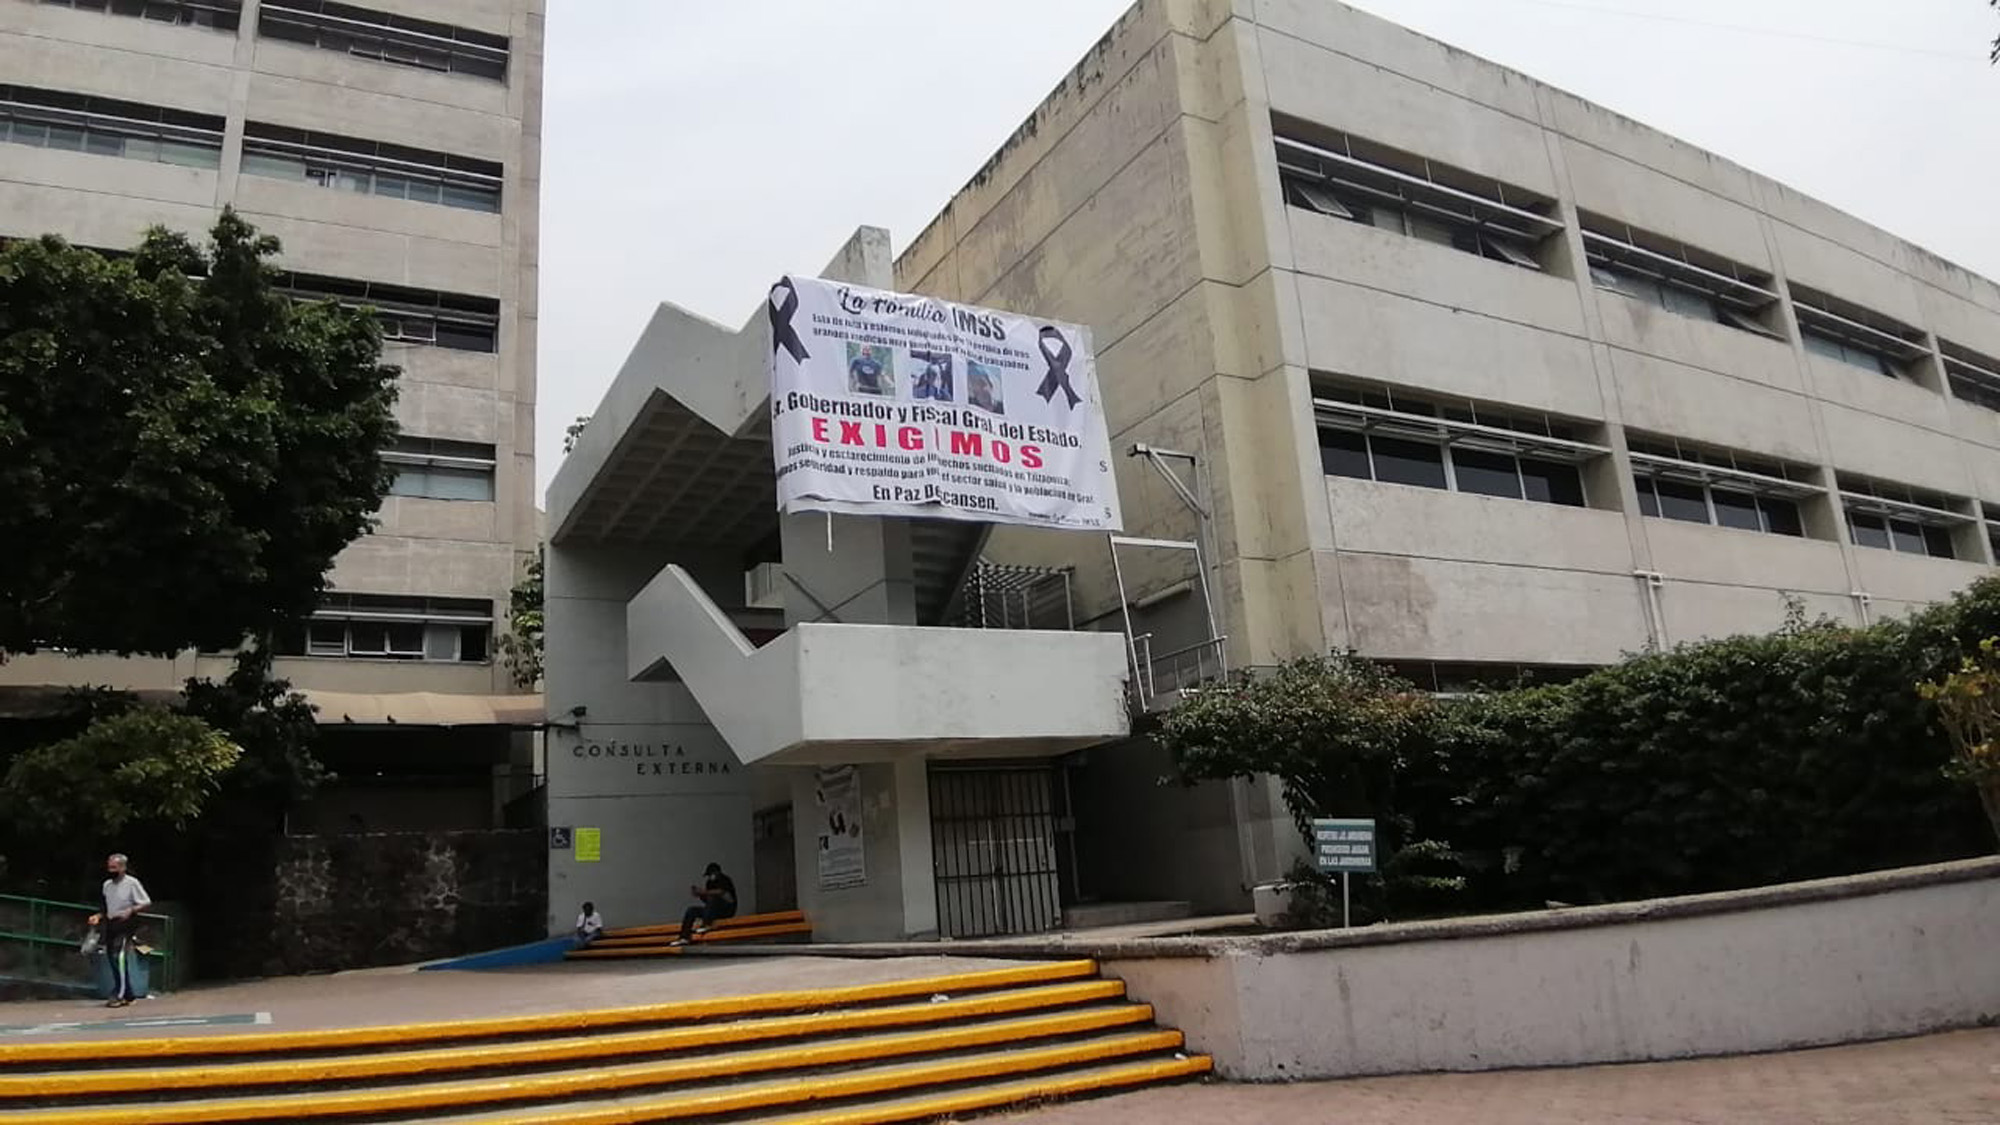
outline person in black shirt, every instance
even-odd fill
[[[705,869],[702,882],[691,886],[691,892],[699,901],[685,912],[677,944],[685,944],[698,934],[706,932],[716,921],[733,917],[737,909],[737,894],[733,881],[717,863],[709,863]]]

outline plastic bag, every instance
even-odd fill
[[[79,947],[79,953],[87,957],[95,954],[99,949],[101,942],[101,932],[94,928],[87,932]]]

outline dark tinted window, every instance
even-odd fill
[[[1517,460],[1512,455],[1498,454],[1460,449],[1454,451],[1452,455],[1457,486],[1460,491],[1491,496],[1520,499],[1523,495]]]
[[[1525,498],[1532,501],[1579,507],[1585,506],[1585,497],[1579,468],[1571,464],[1523,459],[1520,464],[1525,490]]]
[[[1655,481],[1655,489],[1659,498],[1660,513],[1664,518],[1697,523],[1709,523],[1710,519],[1703,489],[1699,486],[1667,481]]]
[[[1717,525],[1745,530],[1760,531],[1764,528],[1759,514],[1757,498],[1751,495],[1729,491],[1718,488],[1711,491]]]
[[[1367,480],[1372,479],[1365,438],[1362,434],[1322,429],[1320,433],[1321,456],[1323,471],[1328,475]]]
[[[1932,557],[1943,558],[1956,558],[1950,529],[1934,526],[1926,526],[1921,530],[1926,549]]]
[[[1887,549],[1891,547],[1891,539],[1885,522],[1881,517],[1864,515],[1850,515],[1849,519],[1853,542],[1859,546]]]
[[[1442,447],[1398,439],[1375,437],[1370,440],[1373,448],[1376,477],[1378,481],[1442,489],[1447,486]]]
[[[1795,502],[1765,498],[1759,501],[1769,525],[1768,529],[1771,533],[1800,537],[1804,535],[1800,513]]]

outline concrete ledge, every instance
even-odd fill
[[[1016,938],[868,943],[816,943],[807,946],[751,945],[702,951],[715,956],[820,956],[866,958],[936,954],[944,949],[1000,958],[1090,957],[1105,960],[1173,958],[1213,958],[1246,954],[1269,955],[1406,943],[1460,940],[1703,917],[1889,894],[1915,888],[2000,879],[2000,856],[1733,891],[1594,906],[1376,925],[1345,929],[1276,932],[1268,934],[1144,936],[1055,933]],[[1222,922],[1233,928],[1255,921],[1248,915],[1219,919],[1198,918],[1152,924],[1146,928],[1198,930]]]
[[[1577,1065],[1781,1050],[1939,1031],[2000,1020],[2000,860],[1986,859],[1744,891],[1587,908],[1340,931],[1246,937],[1184,938],[1069,946],[1094,949],[1105,970],[1189,1034],[1191,1048],[1215,1055],[1222,1076],[1252,1082],[1377,1074]]]
[[[1302,1080],[1378,1074],[1560,1066],[1772,1051],[1925,1033],[2000,1021],[2000,857],[1745,890],[1593,907],[1322,931],[1240,936],[1045,935],[1030,939],[773,947],[770,954],[875,957],[961,952],[988,957],[1090,957],[1188,1036],[1191,1050],[1215,1056],[1218,1074],[1239,1081]],[[764,949],[717,950],[709,955],[764,954]]]
[[[1894,893],[1910,889],[2000,879],[2000,856],[1718,893],[1592,906],[1325,930],[1280,932],[1266,935],[1208,936],[1094,940],[1087,935],[980,944],[982,954],[997,956],[1066,954],[1111,959],[1129,957],[1183,957],[1206,958],[1249,953],[1267,955],[1404,943],[1457,940],[1703,917]]]

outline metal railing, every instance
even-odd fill
[[[89,916],[102,910],[102,906],[0,894],[0,981],[91,991],[96,988],[95,966],[77,952]],[[178,990],[184,983],[173,917],[151,912],[138,915],[145,926],[143,941],[160,960],[151,985],[157,991]]]
[[[1131,638],[1130,649],[1133,666],[1135,705],[1142,710],[1163,694],[1185,691],[1226,678],[1228,671],[1226,654],[1227,636],[1223,635],[1157,655],[1152,654],[1153,633],[1144,633]]]

